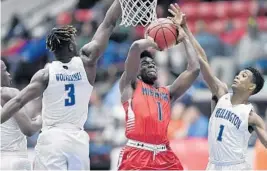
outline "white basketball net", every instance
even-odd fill
[[[157,18],[156,13],[157,0],[119,0],[121,5],[122,13],[122,21],[120,25],[123,25],[127,27],[130,26],[135,26],[139,24],[143,25],[144,27]]]

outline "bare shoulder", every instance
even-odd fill
[[[46,68],[42,69],[36,72],[32,78],[31,82],[32,81],[36,81],[36,80],[44,82],[48,82],[49,78],[49,68]]]

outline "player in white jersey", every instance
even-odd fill
[[[31,170],[31,162],[28,158],[27,153],[27,143],[26,136],[31,136],[36,132],[41,129],[42,121],[40,115],[34,116],[30,117],[29,111],[24,108],[18,112],[11,118],[6,122],[0,125],[1,133],[1,163],[0,170]],[[19,92],[19,90],[10,87],[11,85],[11,78],[3,61],[1,59],[1,89],[0,87],[1,95],[1,104],[0,108],[11,99],[16,96]],[[38,102],[33,104],[38,106]],[[40,111],[36,113],[40,114]],[[27,109],[29,107],[27,104]],[[27,115],[26,113],[27,110]]]
[[[115,0],[107,12],[103,22],[99,26],[91,42],[82,47],[79,58],[76,48],[75,35],[76,29],[71,26],[67,26],[60,28],[53,28],[47,39],[47,46],[54,54],[57,60],[53,62],[48,67],[37,72],[33,77],[29,85],[3,107],[1,117],[1,122],[5,122],[9,118],[11,114],[17,111],[29,101],[39,96],[43,95],[43,107],[42,111],[43,123],[42,132],[39,136],[37,144],[35,149],[36,153],[36,157],[33,165],[34,169],[41,170],[89,170],[89,138],[87,133],[83,130],[83,126],[87,118],[89,101],[96,75],[97,62],[101,54],[103,53],[117,21],[121,14],[121,8],[118,0]]]
[[[241,71],[235,78],[232,87],[234,93],[229,94],[226,84],[220,81],[211,71],[205,52],[196,40],[186,24],[185,15],[182,24],[184,30],[197,51],[200,59],[200,66],[203,77],[214,97],[213,99],[217,99],[217,104],[211,116],[209,124],[209,133],[208,137],[209,147],[209,163],[206,170],[246,170],[251,169],[245,161],[247,148],[248,148],[248,141],[252,130],[254,129],[262,143],[267,149],[267,134],[264,122],[260,116],[253,111],[252,105],[248,103],[248,97],[257,93],[262,89],[264,82],[262,75],[254,68],[247,68]],[[176,5],[176,9],[173,9],[173,13],[181,13],[178,5]]]

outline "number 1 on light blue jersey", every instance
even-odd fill
[[[217,138],[217,141],[222,141],[222,136],[224,129],[224,125],[220,125],[220,129],[219,134]]]

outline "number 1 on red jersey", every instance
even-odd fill
[[[160,102],[158,100],[157,104],[158,110],[158,118],[161,122],[162,120],[163,114],[162,110],[162,106]]]

